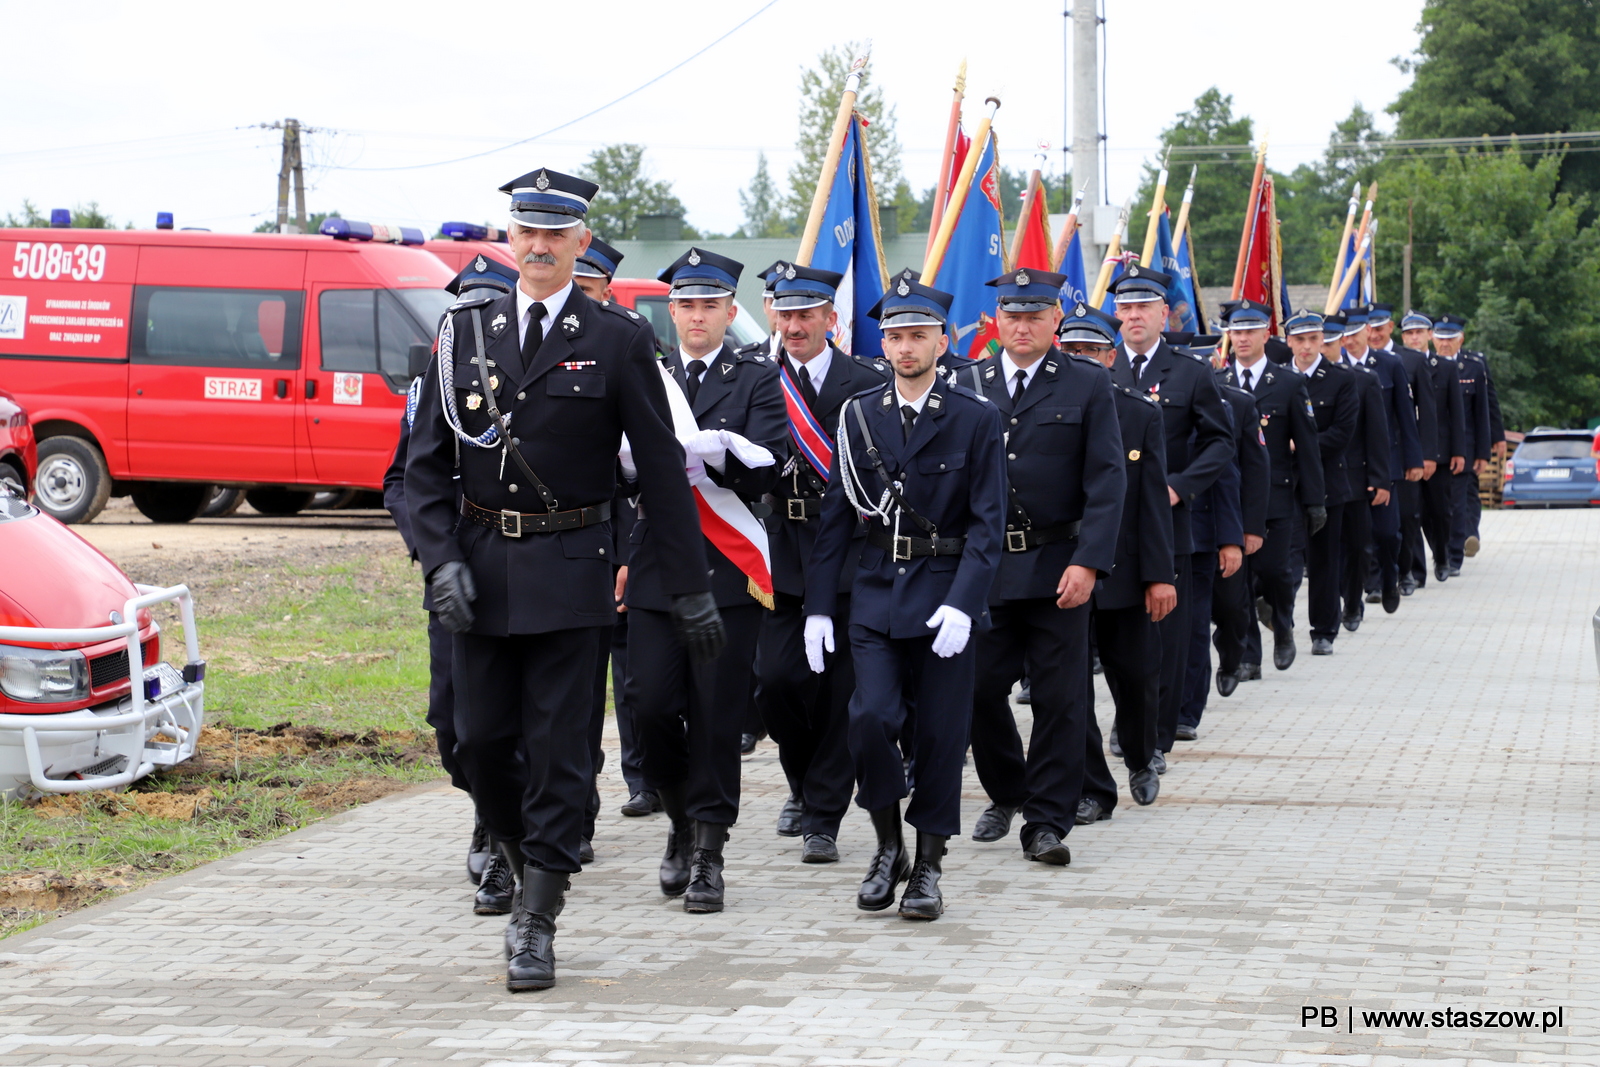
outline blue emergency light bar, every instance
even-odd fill
[[[494,227],[455,221],[442,223],[440,230],[445,237],[459,241],[475,240],[508,243],[507,232]]]
[[[174,221],[172,212],[158,212],[156,219],[156,229],[170,230],[174,228]]]
[[[373,224],[340,218],[327,218],[318,229],[321,234],[341,240],[374,241],[407,245],[422,245],[426,239],[421,229],[381,224]]]
[[[71,226],[71,210],[58,208],[51,211],[50,224],[51,228],[67,228]]]

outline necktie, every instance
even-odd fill
[[[1247,370],[1242,372],[1244,379],[1244,386],[1247,391],[1253,394],[1256,380],[1256,376],[1251,372]]]
[[[1028,379],[1026,372],[1019,369],[1014,376],[1014,387],[1012,395],[1012,401],[1014,406],[1019,404],[1027,385]]]
[[[818,397],[807,365],[801,364],[798,368],[797,374],[800,392],[808,407],[815,413],[818,407]]]
[[[916,410],[912,405],[906,404],[901,407],[902,416],[903,422],[902,426],[904,439],[909,441],[918,414]]]
[[[707,370],[707,364],[703,360],[695,359],[686,364],[688,376],[686,381],[687,393],[691,405],[695,404],[701,383],[701,375]]]
[[[1134,357],[1132,365],[1136,383],[1142,378],[1142,372],[1148,358],[1146,355],[1141,354]]]
[[[521,352],[524,370],[530,367],[542,344],[544,337],[542,322],[545,312],[545,307],[542,303],[536,302],[530,306],[528,327],[524,337]]]

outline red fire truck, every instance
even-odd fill
[[[18,229],[0,231],[0,383],[29,413],[37,441],[36,503],[62,522],[89,522],[113,495],[131,495],[139,509],[156,521],[188,521],[208,503],[215,486],[244,487],[257,510],[291,515],[324,488],[379,489],[398,434],[398,418],[414,369],[425,364],[439,317],[452,299],[443,290],[454,272],[423,248],[420,230],[398,235],[353,222],[347,241],[321,235],[223,234],[189,231],[105,231]]]

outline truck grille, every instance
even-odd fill
[[[129,658],[127,648],[90,660],[91,689],[99,689],[129,679]]]

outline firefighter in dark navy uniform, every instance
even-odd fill
[[[777,831],[781,836],[802,838],[802,860],[814,863],[836,862],[839,827],[848,809],[855,776],[848,745],[848,704],[856,682],[847,641],[825,656],[826,669],[820,677],[809,669],[804,649],[802,608],[841,407],[849,397],[885,382],[889,372],[883,361],[843,354],[826,336],[837,320],[833,302],[843,277],[837,273],[779,263],[770,271],[789,439],[788,459],[769,498],[773,510],[768,518],[775,594],[775,609],[763,615],[759,640],[757,704],[770,737],[775,741],[791,792],[779,816]],[[848,625],[853,568],[865,544],[866,525],[857,522],[839,581],[834,623],[842,630]]]
[[[1437,442],[1424,442],[1425,448],[1431,447],[1438,458],[1438,468],[1422,481],[1423,533],[1436,565],[1446,564],[1453,510],[1451,494],[1454,476],[1465,469],[1467,448],[1462,389],[1455,364],[1432,351],[1433,319],[1412,309],[1406,313],[1400,326],[1407,348],[1425,353],[1427,374],[1425,387],[1433,393],[1437,422]],[[1425,555],[1421,560],[1415,583],[1420,587],[1426,585],[1427,569]],[[1436,570],[1436,579],[1445,580],[1446,568]]]
[[[709,585],[696,505],[685,472],[684,453],[670,427],[666,392],[648,323],[624,308],[594,303],[572,283],[573,262],[588,242],[583,219],[598,186],[554,171],[538,169],[501,187],[512,196],[510,245],[519,262],[517,290],[500,298],[460,300],[442,324],[437,359],[423,382],[404,481],[415,541],[427,579],[426,604],[455,635],[457,749],[493,839],[523,880],[507,941],[509,989],[543,989],[555,984],[553,933],[570,875],[579,872],[582,826],[592,775],[587,739],[600,628],[611,626],[615,610],[610,513],[623,434],[633,445],[642,502],[659,535],[680,547],[665,559],[661,581],[682,639],[701,659],[716,656],[726,637]],[[513,771],[520,750],[526,774]]]
[[[859,789],[856,802],[870,813],[879,845],[856,897],[861,910],[880,911],[893,905],[899,882],[907,882],[898,913],[907,920],[935,920],[944,910],[939,883],[947,839],[959,832],[962,769],[971,724],[975,655],[971,632],[989,625],[988,597],[1002,550],[1006,497],[1003,423],[995,404],[940,377],[935,362],[946,346],[945,322],[950,296],[897,283],[876,307],[894,382],[854,396],[841,410],[817,542],[807,574],[805,639],[807,659],[818,673],[835,641],[839,581],[851,554],[859,515],[868,515],[867,544],[853,570],[848,636],[858,683],[849,706],[849,738]],[[904,818],[918,831],[915,863],[910,862],[903,842],[900,801],[911,796]],[[899,742],[908,728],[916,788],[910,792]]]
[[[1003,351],[980,364],[983,394],[999,409],[1006,434],[1008,505],[1004,550],[989,599],[991,627],[978,633],[971,750],[978,775],[993,803],[974,828],[974,839],[988,842],[1006,837],[1015,812],[1022,812],[1021,844],[1026,858],[1062,867],[1071,861],[1065,840],[1073,827],[1082,786],[1091,675],[1089,657],[1090,600],[1097,581],[1112,573],[1125,484],[1120,433],[1109,372],[1097,360],[1068,356],[1055,345],[1064,275],[1023,268],[987,282],[997,290],[996,322]],[[1008,698],[1026,670],[1030,684],[1033,725],[1026,756]],[[1073,317],[1084,318],[1088,308],[1078,304]]]
[[[723,845],[739,815],[740,739],[754,683],[753,666],[766,595],[709,537],[702,543],[711,573],[713,595],[728,628],[728,644],[716,659],[695,665],[674,630],[669,585],[682,544],[655,530],[654,516],[647,503],[630,539],[625,598],[630,620],[630,662],[626,699],[635,717],[646,783],[659,798],[672,823],[659,873],[663,894],[683,897],[685,911],[716,912],[724,907]],[[763,518],[769,508],[761,499],[776,482],[786,448],[787,427],[777,367],[763,354],[738,355],[723,339],[738,310],[734,298],[742,263],[693,247],[658,275],[671,285],[669,307],[680,348],[665,358],[666,372],[682,394],[695,427],[683,441],[691,458],[703,465],[707,481],[734,493],[746,509]]]

